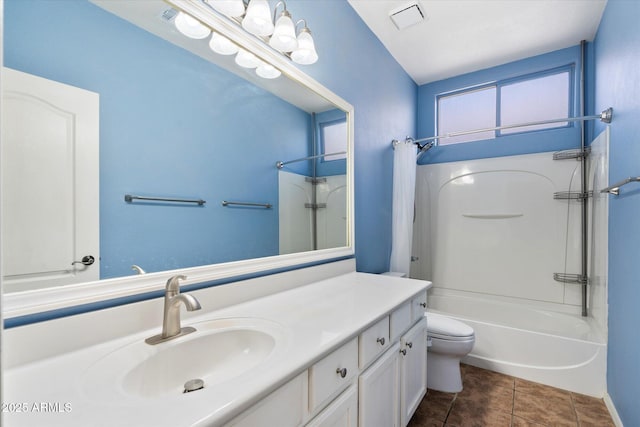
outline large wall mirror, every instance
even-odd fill
[[[191,280],[203,280],[353,255],[352,198],[352,107],[298,70],[285,58],[200,1],[122,0],[4,0],[2,92],[3,96],[2,131],[2,224],[3,284],[5,295],[53,295],[55,289],[127,288],[130,293],[164,284],[155,273],[177,270],[188,272]],[[177,31],[173,22],[178,11],[182,9],[283,73],[277,78],[262,78],[252,69],[239,67],[232,56],[217,55],[209,47],[209,38],[191,39]]]

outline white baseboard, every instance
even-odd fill
[[[616,427],[624,427],[613,402],[609,394],[605,392],[603,399],[606,406]]]

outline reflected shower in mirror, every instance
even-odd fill
[[[261,79],[254,73],[223,63],[213,63],[219,55],[210,51],[209,40],[187,40],[172,25],[177,11],[163,1],[4,0],[4,46],[2,140],[3,202],[4,291],[16,291],[279,255],[348,245],[346,159],[316,155],[348,145],[345,113],[310,90],[281,76],[272,80]],[[312,159],[286,165],[281,171],[275,162],[307,157]],[[289,178],[304,183],[304,197],[296,184],[282,185]],[[223,201],[263,205],[223,205]],[[81,262],[89,255],[95,260],[91,265]]]

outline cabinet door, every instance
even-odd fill
[[[400,395],[401,426],[406,426],[410,420],[426,393],[426,380],[427,376],[426,365],[427,356],[426,347],[426,320],[423,316],[423,319],[408,331],[401,339],[400,360]]]
[[[398,426],[399,417],[398,412],[399,395],[398,390],[398,366],[400,345],[396,343],[369,368],[359,377],[359,427],[394,427]]]
[[[307,427],[357,427],[358,393],[357,384],[353,384],[336,399],[307,425]]]
[[[301,426],[308,415],[306,408],[308,396],[308,373],[305,371],[281,387],[230,422],[224,427],[270,427],[274,426],[283,427],[294,427]]]

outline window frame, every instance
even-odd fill
[[[440,109],[439,107],[441,99],[446,97],[455,96],[495,87],[496,98],[495,127],[501,127],[501,93],[503,87],[517,83],[529,81],[549,76],[560,74],[567,73],[568,77],[568,85],[567,104],[568,117],[573,117],[575,109],[575,62],[561,66],[493,81],[441,93],[436,95],[435,100],[435,134],[440,135],[440,125],[439,121]],[[512,131],[508,133],[504,133],[500,130],[494,130],[494,137],[489,139],[478,139],[470,141],[457,142],[441,145],[454,145],[470,143],[481,141],[489,141],[512,136],[571,128],[575,126],[574,122],[567,122],[567,124],[544,129],[537,129],[518,131]],[[440,146],[440,141],[436,144]]]

